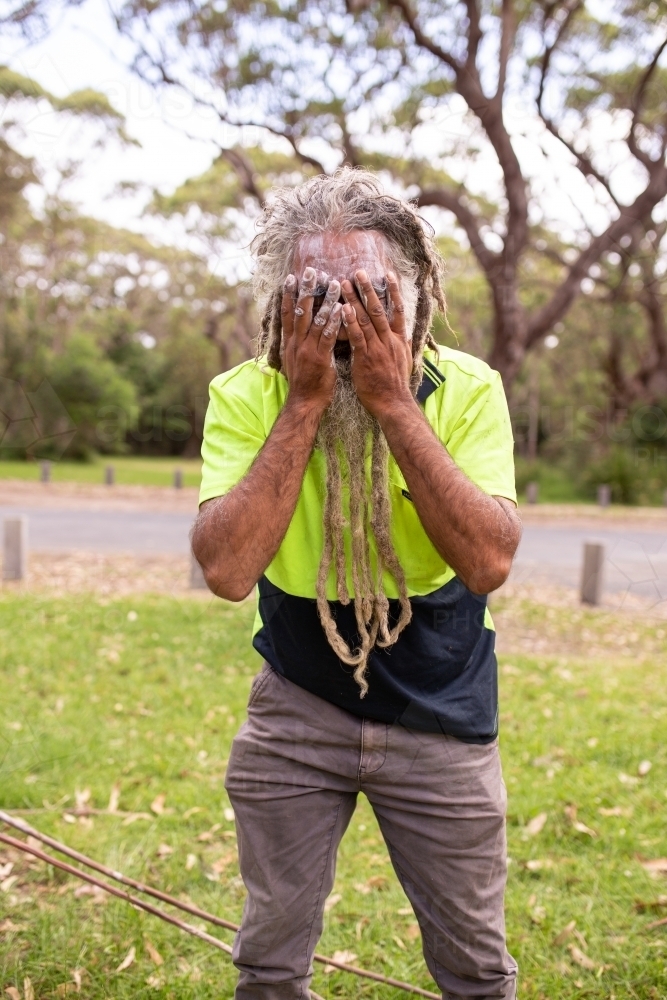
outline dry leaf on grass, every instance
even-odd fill
[[[591,828],[587,826],[582,822],[577,820],[572,823],[573,829],[580,833],[585,834],[591,837],[597,837],[596,831]]]
[[[131,813],[123,819],[121,826],[128,826],[132,824],[138,820],[152,820],[153,817],[148,813],[142,812],[135,813]]]
[[[652,901],[636,900],[634,906],[637,912],[643,912],[647,910],[658,910],[667,906],[667,895],[659,895],[657,899]]]
[[[572,943],[568,948],[573,961],[578,965],[583,968],[590,971],[595,971],[597,967],[595,963],[580,949]]]
[[[1,922],[0,923],[0,934],[11,933],[17,933],[25,931],[27,929],[26,925],[16,924],[9,918],[8,918]]]
[[[646,776],[652,768],[652,761],[644,760],[639,763],[637,771],[639,776],[642,777]]]
[[[116,969],[116,972],[119,973],[129,968],[133,963],[135,959],[136,955],[136,950],[134,946],[132,946],[123,960]]]
[[[156,815],[161,815],[165,812],[166,793],[159,793],[153,801],[150,806],[151,811]]]
[[[172,854],[174,849],[170,846],[164,843],[163,843],[158,846],[156,853],[160,858],[164,858]]]
[[[160,966],[163,964],[164,960],[150,940],[145,939],[144,944],[147,952],[151,960],[155,965]]]
[[[237,852],[235,850],[231,850],[221,856],[211,865],[211,869],[214,873],[219,875],[222,874],[229,864],[236,860],[237,856]],[[326,903],[325,905],[325,911],[326,909]]]
[[[118,809],[120,798],[120,793],[121,787],[120,782],[115,782],[111,790],[107,809],[111,813],[115,813]]]
[[[21,1000],[21,996],[18,989],[15,987],[10,986],[10,987],[5,988],[5,992],[10,998],[10,1000]]]
[[[536,836],[543,830],[548,818],[548,813],[542,812],[529,821],[524,830],[525,834],[530,837]]]
[[[558,947],[564,944],[572,934],[574,932],[576,925],[576,920],[572,920],[557,934],[553,941],[553,946]]]
[[[408,940],[412,941],[418,939],[420,935],[420,931],[418,923],[413,923],[408,926],[405,932],[405,936]]]
[[[389,879],[383,875],[376,875],[369,878],[366,883],[369,888],[374,890],[383,891],[389,888],[390,884]]]
[[[234,810],[230,807],[224,808],[223,814],[225,821],[229,822],[233,822],[235,818]]]
[[[0,865],[0,880],[3,880],[10,875],[14,866],[14,862],[7,862],[6,864]]]
[[[405,950],[406,950],[406,946],[405,944],[399,936],[395,935],[394,934],[393,939],[393,940],[400,949]]]
[[[524,863],[524,867],[529,871],[533,872],[542,870],[544,868],[549,868],[553,867],[553,862],[548,859],[529,859]]]
[[[146,979],[146,984],[151,988],[156,989],[160,989],[165,985],[165,981],[164,977],[159,974],[153,974]]]
[[[221,829],[221,824],[215,823],[209,830],[205,831],[200,834],[196,838],[198,842],[208,842],[212,840],[217,832]]]
[[[186,870],[190,871],[196,867],[198,860],[197,855],[190,853],[187,856],[185,866]]]
[[[84,974],[86,974],[86,970],[82,968],[76,968],[72,970],[73,983],[74,982],[76,988],[76,992],[80,992],[82,984],[82,979]]]
[[[199,812],[203,811],[203,807],[195,806],[185,811],[183,815],[183,819],[188,819],[192,816]]]
[[[324,906],[324,912],[327,913],[334,907],[342,900],[342,894],[338,893],[332,893],[326,900]]]
[[[357,940],[361,940],[361,938],[364,928],[370,924],[370,921],[368,917],[363,917],[356,923],[355,928],[355,936]]]
[[[18,875],[11,875],[4,879],[0,884],[0,890],[5,893],[9,892],[9,891],[14,885],[18,880]]]
[[[35,1000],[34,989],[31,981],[29,977],[24,977],[24,1000]]]
[[[349,950],[341,950],[339,951],[335,951],[331,958],[336,962],[347,964],[351,964],[357,959],[357,955]],[[329,974],[337,970],[334,965],[326,964],[323,970],[325,974]]]
[[[632,813],[632,807],[626,807],[616,806],[609,808],[601,807],[597,810],[599,814],[604,817],[629,817]]]
[[[83,809],[90,802],[91,796],[91,791],[89,787],[82,790],[75,790],[75,800],[77,809]]]
[[[658,858],[656,859],[652,859],[645,861],[640,861],[640,863],[645,870],[651,875],[656,878],[662,875],[667,875],[667,858]]]

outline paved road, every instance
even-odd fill
[[[76,550],[146,554],[187,554],[189,550],[188,535],[193,519],[190,514],[145,512],[70,510],[0,506],[0,518],[23,515],[29,518],[29,546],[36,551],[62,552]]]
[[[599,529],[527,525],[513,569],[513,580],[524,583],[544,581],[578,588],[583,544],[587,541],[601,542],[606,546],[605,590],[616,592],[627,591],[654,600],[667,600],[667,534],[652,530],[645,531],[620,527]],[[81,550],[111,552],[186,554],[189,550],[188,535],[192,520],[192,515],[172,513],[86,511],[0,506],[0,518],[25,514],[29,519],[30,547],[37,551],[62,551]]]

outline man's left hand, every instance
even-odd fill
[[[351,281],[342,281],[342,292],[347,304],[343,308],[343,322],[347,331],[352,351],[352,378],[360,401],[371,414],[378,417],[402,400],[410,401],[409,380],[413,365],[411,337],[405,326],[405,312],[397,277],[392,271],[387,273],[387,284],[391,305],[392,318],[390,322],[365,270],[360,270],[354,275],[366,299],[365,308]]]

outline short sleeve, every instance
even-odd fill
[[[202,479],[199,498],[200,503],[229,492],[245,475],[265,442],[266,435],[262,419],[248,404],[236,387],[234,378],[223,380],[219,377],[210,384],[210,397],[204,426]]]
[[[517,503],[514,467],[514,441],[508,407],[500,374],[492,371],[490,379],[480,382],[468,398],[445,444],[454,461],[477,486],[487,494],[504,497]]]

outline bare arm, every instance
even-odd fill
[[[350,282],[343,282],[343,293],[348,304],[344,307],[343,316],[354,351],[353,377],[360,400],[380,422],[393,455],[402,471],[423,526],[436,549],[470,590],[476,593],[488,593],[501,585],[508,576],[521,533],[520,521],[510,501],[487,495],[468,479],[436,437],[412,396],[408,383],[412,362],[411,344],[404,327],[403,308],[396,276],[388,273],[387,281],[394,308],[394,319],[390,324],[365,272],[359,271],[356,276],[366,295],[368,311],[363,306]]]
[[[433,545],[469,589],[476,593],[485,594],[497,589],[507,578],[521,534],[521,522],[511,501],[487,495],[467,478],[437,438],[414,400],[410,395],[379,418],[390,448],[404,476],[422,524]]]
[[[282,312],[285,350],[284,361],[289,383],[288,398],[262,449],[245,477],[226,495],[203,504],[193,528],[192,547],[210,589],[219,596],[234,601],[242,600],[248,595],[277,552],[293,516],[308,461],[312,452],[322,414],[330,401],[335,380],[332,353],[340,323],[341,307],[337,303],[340,293],[339,282],[331,282],[325,301],[314,320],[312,316],[313,293],[317,275],[307,268],[297,301],[295,297],[296,282],[291,276],[287,279]]]

